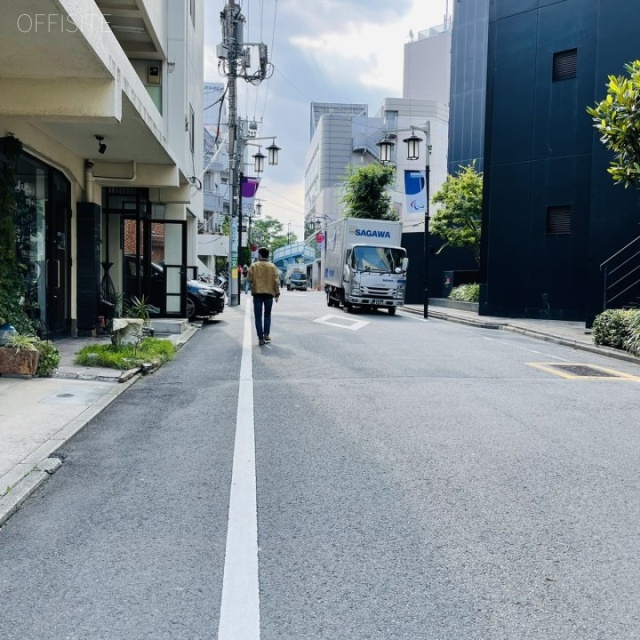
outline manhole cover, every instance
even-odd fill
[[[619,374],[588,365],[570,364],[554,364],[552,367],[579,377],[621,377]]]
[[[529,363],[530,365],[548,372],[556,374],[569,379],[583,378],[602,379],[621,379],[638,381],[640,379],[634,376],[613,370],[593,365],[570,363],[565,364],[555,363]]]

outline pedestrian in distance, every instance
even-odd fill
[[[263,247],[258,250],[259,260],[249,267],[247,278],[250,284],[253,298],[255,325],[260,347],[271,342],[270,332],[271,328],[271,312],[274,299],[278,302],[280,294],[279,280],[280,276],[279,271],[275,265],[269,261],[269,250]]]
[[[245,263],[242,268],[242,282],[245,294],[249,292],[249,282],[247,277],[248,273],[248,267]]]

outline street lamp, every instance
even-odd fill
[[[261,153],[260,148],[257,153],[253,156],[254,160],[254,169],[256,174],[261,174],[264,170],[264,162],[265,156]]]
[[[269,165],[278,165],[278,153],[281,149],[276,145],[274,140],[271,145],[267,147]]]
[[[428,319],[428,309],[429,301],[428,296],[429,264],[429,232],[430,210],[430,156],[431,152],[430,135],[430,124],[428,121],[425,128],[415,127],[410,127],[411,135],[403,140],[405,142],[407,151],[407,160],[414,161],[419,159],[419,146],[423,139],[415,134],[416,130],[420,131],[426,135],[425,184],[425,190],[426,198],[424,214],[424,288],[423,317]],[[380,150],[380,162],[384,164],[391,161],[391,150],[395,144],[394,141],[395,135],[391,134],[387,134],[376,144]]]

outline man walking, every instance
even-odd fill
[[[280,293],[279,282],[279,271],[275,265],[269,261],[269,250],[263,247],[258,250],[259,260],[249,267],[247,278],[250,284],[253,297],[255,324],[260,346],[270,342],[271,312],[274,298],[278,302]]]

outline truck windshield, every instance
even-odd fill
[[[403,259],[406,255],[404,250],[395,248],[383,247],[373,247],[355,246],[353,254],[353,263],[355,268],[359,271],[377,272],[390,273],[395,272],[396,268],[401,268]]]
[[[298,272],[296,273],[292,273],[290,279],[293,280],[306,280],[306,275],[302,273]]]

